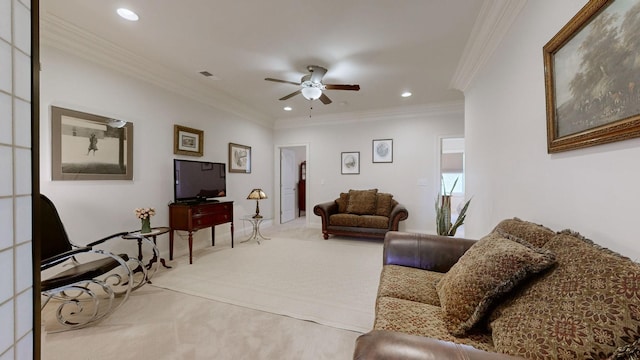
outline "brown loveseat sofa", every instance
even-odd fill
[[[339,198],[334,201],[319,204],[314,206],[314,214],[320,216],[322,221],[322,231],[324,239],[328,239],[329,234],[348,236],[352,236],[376,238],[383,238],[388,231],[398,231],[399,222],[408,218],[408,212],[406,208],[395,200],[391,194],[381,193],[376,189],[368,190],[351,190],[347,193],[341,193]]]
[[[374,330],[357,338],[354,359],[501,359],[520,358],[543,359],[638,359],[640,354],[640,264],[597,245],[576,233],[567,230],[556,233],[545,227],[517,219],[503,220],[489,235],[478,241],[389,231],[385,238],[382,272],[377,297]]]

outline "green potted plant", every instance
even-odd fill
[[[435,203],[436,219],[436,226],[438,235],[449,236],[454,236],[458,228],[463,224],[466,217],[466,212],[471,200],[467,201],[461,210],[455,222],[451,223],[451,195],[458,181],[457,177],[450,191],[447,194],[443,180],[442,185],[442,193],[438,195]]]

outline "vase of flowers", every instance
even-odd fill
[[[143,233],[147,233],[151,232],[150,218],[155,215],[155,209],[153,208],[136,208],[135,210],[135,214],[137,218],[141,220],[141,228],[140,232]]]

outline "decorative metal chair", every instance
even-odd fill
[[[125,303],[131,291],[143,285],[147,278],[146,269],[138,259],[130,258],[125,254],[116,255],[106,250],[97,249],[96,247],[112,239],[120,238],[129,233],[123,232],[114,234],[83,246],[77,246],[70,241],[54,204],[45,195],[40,195],[40,208],[42,232],[41,251],[41,270],[43,274],[41,284],[41,293],[45,298],[42,303],[41,311],[49,304],[57,304],[56,317],[59,323],[65,326],[60,330],[53,330],[52,332],[81,328],[103,319]],[[137,270],[142,272],[142,278],[136,285],[133,268],[128,265],[130,261],[134,263]],[[48,276],[52,271],[54,275]]]

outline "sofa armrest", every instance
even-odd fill
[[[399,222],[408,219],[408,211],[404,205],[398,203],[394,207],[391,212],[389,216],[389,231],[397,231],[399,226]]]
[[[468,239],[450,237],[435,235],[391,231],[386,233],[384,242],[383,259],[383,265],[399,265],[417,268],[444,273],[448,271],[458,260],[476,241]]]
[[[357,337],[353,359],[358,360],[371,360],[394,359],[412,360],[435,359],[475,359],[479,360],[486,359],[522,359],[506,355],[479,350],[467,345],[462,345],[426,337],[416,336],[398,332],[379,330],[375,330]]]
[[[313,210],[314,214],[321,217],[322,225],[322,229],[325,231],[329,223],[329,216],[338,212],[338,205],[334,200],[329,202],[321,203],[314,206]]]

